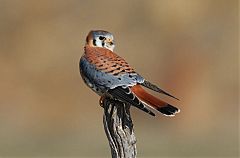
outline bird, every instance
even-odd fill
[[[86,42],[84,48],[84,52],[80,59],[79,66],[80,70],[80,74],[83,80],[87,86],[100,96],[100,105],[105,98],[111,98],[133,106],[155,117],[155,113],[152,111],[157,111],[166,116],[175,116],[176,113],[181,112],[178,108],[165,102],[154,96],[145,90],[144,87],[156,92],[161,93],[168,96],[178,100],[180,100],[147,80],[139,74],[121,57],[114,52],[115,45],[115,41],[112,33],[102,30],[93,30],[88,33],[86,38]]]

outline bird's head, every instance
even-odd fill
[[[86,39],[86,45],[88,45],[94,47],[100,47],[108,49],[112,51],[113,51],[113,50],[115,46],[114,39],[112,34],[106,31],[100,30],[93,30],[95,31],[90,31]]]

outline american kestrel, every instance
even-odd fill
[[[122,58],[113,52],[115,45],[114,39],[112,34],[106,31],[100,30],[96,30],[94,31],[90,31],[86,39],[86,43],[84,49],[84,53],[80,60],[79,67],[80,65],[80,73],[86,85],[99,95],[101,96],[100,103],[105,97],[109,97],[134,106],[150,114],[151,115],[156,116],[150,109],[154,109],[166,116],[173,116],[181,110],[161,100],[150,94],[143,89],[143,86],[157,92],[162,93],[171,97],[176,98],[145,79],[140,75],[134,71],[134,69]]]

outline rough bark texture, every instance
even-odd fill
[[[136,138],[133,131],[133,126],[130,114],[130,105],[125,104],[119,101],[110,99],[111,98],[107,98],[103,100],[104,115],[103,118],[104,127],[109,143],[111,150],[112,158],[135,158],[137,154],[136,145]]]

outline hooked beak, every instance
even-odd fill
[[[115,43],[115,41],[111,39],[108,38],[105,40],[107,44],[108,43],[110,45],[114,45]]]

